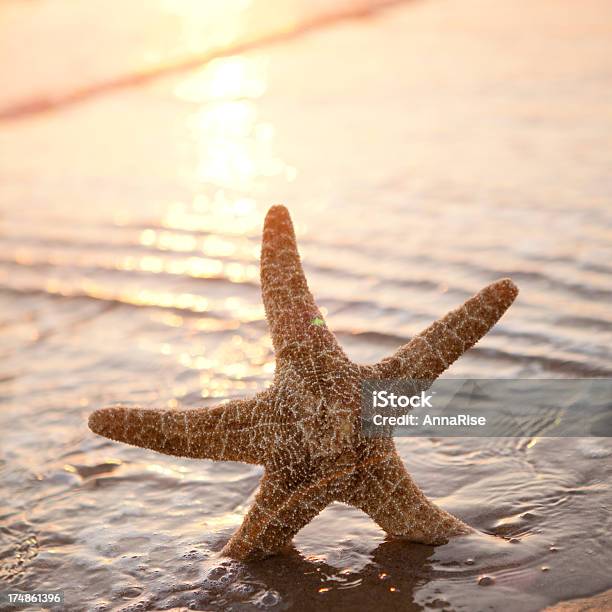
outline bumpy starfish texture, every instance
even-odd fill
[[[361,383],[368,380],[407,379],[422,381],[424,389],[488,331],[512,303],[519,291],[508,278],[495,282],[422,332],[391,356],[374,365],[362,366],[350,362],[326,324],[309,291],[300,260],[290,216],[285,206],[272,206],[265,220],[261,258],[261,279],[263,300],[276,356],[276,368],[273,383],[267,390],[250,399],[232,401],[211,408],[158,410],[113,406],[96,410],[88,419],[91,430],[110,439],[176,456],[263,464],[265,471],[258,493],[240,528],[225,546],[222,553],[238,559],[268,556],[289,544],[295,534],[334,500],[350,504],[366,512],[388,534],[427,544],[444,544],[451,536],[469,533],[472,528],[429,501],[407,472],[391,438],[367,438],[361,431]]]

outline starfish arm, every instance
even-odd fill
[[[517,286],[509,279],[502,279],[486,287],[462,305],[437,321],[402,347],[392,356],[369,368],[367,375],[382,379],[405,378],[433,381],[490,330],[512,303],[518,294]]]
[[[313,483],[291,486],[285,479],[265,474],[254,502],[244,519],[242,524],[223,549],[222,554],[237,559],[255,559],[270,556],[289,544],[296,533],[322,511],[333,499],[327,478]]]
[[[435,545],[445,543],[452,536],[470,533],[472,529],[466,524],[429,501],[409,475],[396,451],[392,451],[379,462],[361,467],[357,473],[357,485],[347,501],[365,512],[389,535],[405,537],[416,542]]]
[[[333,335],[327,328],[307,284],[301,263],[292,222],[288,210],[283,206],[278,205],[270,208],[265,218],[261,256],[261,276],[262,296],[277,360],[281,360],[299,355],[308,348],[318,354],[327,349],[340,350]]]
[[[89,416],[89,427],[93,432],[111,439],[166,454],[184,457],[246,462],[255,464],[263,462],[266,449],[262,415],[268,399],[264,392],[251,399],[231,401],[217,406],[192,409],[147,409],[135,407],[113,406],[98,409]]]

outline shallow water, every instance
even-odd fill
[[[412,2],[369,14],[355,8],[358,19],[337,19],[301,34],[299,24],[329,7],[290,3],[282,19],[265,11],[237,36],[235,14],[191,15],[188,2],[176,3],[188,17],[190,36],[164,17],[167,3],[151,16],[126,14],[126,27],[94,30],[110,50],[79,66],[72,44],[63,56],[42,52],[75,34],[74,25],[48,31],[37,11],[47,11],[65,25],[68,6],[58,0],[4,3],[0,11],[33,17],[3,21],[37,39],[37,73],[9,70],[16,87],[4,94],[2,109],[23,109],[0,122],[0,351],[0,580],[18,588],[64,588],[68,610],[236,609],[267,608],[537,610],[553,602],[609,589],[612,449],[610,439],[494,438],[398,439],[397,445],[414,478],[438,503],[482,532],[437,548],[392,541],[361,512],[335,503],[296,536],[292,554],[249,565],[219,559],[217,552],[238,525],[258,485],[261,469],[238,464],[181,460],[109,442],[88,432],[85,419],[94,408],[120,400],[150,405],[199,405],[255,393],[271,380],[274,363],[259,293],[258,256],[262,219],[269,204],[282,200],[293,214],[310,285],[349,356],[362,363],[377,360],[491,280],[510,275],[522,289],[518,300],[494,330],[445,374],[454,377],[608,377],[612,371],[611,247],[612,15],[604,2]],[[293,33],[279,40],[181,72],[165,71],[177,48],[192,57],[279,29],[280,22]],[[164,60],[152,64],[162,75],[127,87],[113,78],[141,70],[152,49]],[[155,32],[160,23],[173,34],[120,37],[126,32]],[[99,23],[94,14],[73,16],[91,28]],[[244,11],[245,3],[228,4],[228,11]],[[64,93],[89,91],[77,101]]]

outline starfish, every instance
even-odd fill
[[[514,300],[519,291],[510,279],[502,279],[486,287],[465,303],[431,325],[394,353],[373,366],[351,363],[327,325],[310,292],[299,257],[293,225],[286,207],[273,205],[265,218],[261,256],[261,283],[263,300],[275,351],[276,367],[272,386],[253,397],[194,409],[148,409],[117,405],[98,409],[89,416],[90,430],[111,439],[174,456],[260,464],[265,468],[257,495],[242,524],[222,550],[222,554],[239,559],[261,558],[276,553],[290,544],[294,535],[334,500],[362,509],[388,534],[431,545],[443,544],[452,536],[470,533],[471,527],[429,501],[406,470],[391,437],[366,437],[361,430],[361,386],[363,381],[409,379],[423,382],[425,389],[459,357],[489,331]]]

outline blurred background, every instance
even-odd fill
[[[603,544],[610,527],[612,445],[604,439],[399,440],[398,446],[416,480],[443,505],[482,530],[513,536],[519,546],[395,548],[364,515],[338,504],[329,508],[298,536],[292,559],[252,568],[215,560],[214,554],[238,525],[262,474],[258,467],[185,461],[111,443],[88,432],[85,418],[96,407],[118,401],[154,406],[196,406],[251,394],[267,386],[275,364],[259,292],[258,263],[263,216],[270,205],[284,202],[292,213],[310,286],[349,356],[360,363],[378,360],[492,280],[510,275],[520,287],[520,297],[493,332],[446,374],[458,377],[610,377],[612,237],[612,5],[605,0],[411,0],[381,3],[374,0],[133,0],[129,1],[3,0],[0,14],[0,581],[23,588],[65,588],[69,609],[216,609],[230,606],[365,605],[369,598],[383,609],[484,605],[533,608],[612,587],[603,570],[611,560]],[[494,576],[494,587],[482,589],[477,578],[484,573]]]

